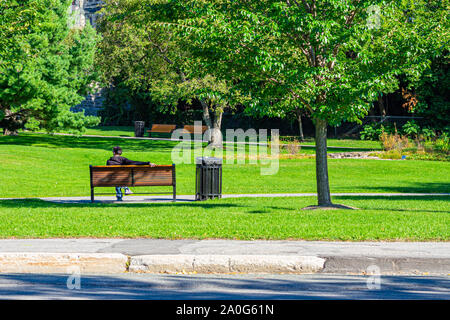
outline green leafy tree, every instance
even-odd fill
[[[93,61],[95,51],[96,37],[95,31],[89,26],[83,29],[70,29],[68,22],[68,9],[71,2],[64,0],[32,0],[20,1],[10,0],[6,1],[2,0],[0,4],[0,125],[3,129],[4,134],[17,134],[17,130],[25,126],[31,129],[45,129],[49,131],[54,131],[62,128],[77,131],[83,130],[85,126],[97,124],[100,120],[95,117],[85,117],[83,113],[73,113],[69,111],[71,107],[81,102],[94,78]]]
[[[429,66],[431,56],[441,50],[444,44],[448,42],[448,1],[325,0],[257,0],[240,1],[206,0],[168,0],[164,1],[154,1],[149,10],[178,11],[171,20],[161,22],[170,30],[175,30],[191,44],[189,50],[202,59],[204,69],[214,73],[218,79],[236,83],[235,89],[251,95],[251,100],[247,105],[251,112],[268,114],[300,108],[309,114],[315,123],[317,192],[319,206],[332,206],[329,184],[327,162],[327,127],[345,121],[357,121],[365,115],[380,93],[393,92],[398,86],[398,75],[405,74],[413,81],[419,79],[422,71]]]
[[[450,94],[448,88],[450,87],[450,83],[448,52],[445,52],[444,54],[434,59],[430,69],[426,70],[418,83],[414,85],[415,89],[415,97],[418,103],[409,110],[419,116],[424,117],[423,125],[431,126],[435,129],[445,132],[450,132]]]
[[[102,72],[105,85],[125,85],[135,92],[145,93],[153,99],[161,102],[161,111],[173,112],[180,100],[190,103],[195,99],[201,102],[205,124],[211,129],[210,147],[217,147],[222,145],[221,126],[222,116],[225,108],[230,108],[242,99],[238,92],[230,90],[232,83],[224,79],[220,80],[214,74],[204,69],[202,61],[189,50],[189,46],[184,43],[185,39],[179,38],[177,34],[165,28],[159,23],[161,11],[149,9],[154,1],[121,0],[117,1],[106,1],[98,29],[102,35],[102,40],[99,45],[100,51],[97,62]],[[163,13],[171,16],[170,10]]]

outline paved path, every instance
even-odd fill
[[[420,274],[424,273],[446,275],[450,274],[450,242],[338,242],[316,241],[268,241],[208,240],[173,240],[151,239],[5,239],[0,241],[0,256],[10,253],[32,253],[97,254],[101,255],[110,254],[120,254],[131,257],[132,261],[136,257],[149,257],[164,256],[175,264],[200,257],[208,257],[215,261],[223,257],[227,259],[240,256],[250,259],[260,259],[264,263],[264,257],[279,257],[283,259],[302,257],[317,257],[326,261],[321,272],[330,273],[358,273],[365,272],[369,266],[375,265],[382,274]],[[136,263],[141,260],[136,258]]]
[[[0,299],[146,299],[165,300],[242,299],[306,299],[310,300],[323,299],[450,299],[450,281],[449,277],[413,276],[382,276],[379,280],[379,287],[374,285],[368,276],[304,275],[161,275],[139,274],[105,275],[81,275],[78,290],[73,284],[69,290],[67,284],[71,285],[69,275],[58,274],[36,275],[12,274],[0,275]]]
[[[172,202],[172,196],[125,196],[124,201],[120,202],[116,201],[114,195],[109,196],[96,196],[94,201],[102,203],[134,203],[167,202]],[[450,196],[450,193],[332,193],[331,195],[335,197],[344,196],[367,197],[411,197]],[[272,194],[225,194],[221,197],[225,199],[230,198],[267,198],[290,197],[316,197],[317,193],[274,193]],[[68,204],[73,203],[90,203],[90,197],[37,197],[34,199],[40,199],[46,201],[58,203],[64,203]],[[195,201],[195,195],[177,195],[177,202],[191,202]],[[0,198],[0,200],[12,200],[29,199],[31,198]]]
[[[378,257],[390,258],[394,257],[403,258],[409,257],[420,258],[443,258],[450,259],[450,242],[353,242],[266,240],[254,240],[250,241],[234,240],[176,240],[154,239],[106,239],[102,238],[94,239],[77,239],[0,239],[0,252],[43,252],[66,253],[121,253],[127,255],[150,255],[155,254],[159,255],[180,254],[216,255],[225,254],[258,255],[294,255],[313,256]]]

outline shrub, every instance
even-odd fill
[[[377,141],[382,132],[381,128],[375,128],[375,127],[371,125],[367,125],[365,126],[364,126],[362,131],[360,132],[360,136],[361,140],[370,140]]]
[[[436,152],[446,154],[450,154],[450,139],[448,135],[444,133],[437,139],[436,140],[433,146],[433,150]]]
[[[401,130],[403,134],[404,135],[412,139],[416,139],[418,138],[427,140],[436,138],[437,135],[435,130],[429,127],[422,127],[417,123],[413,120],[412,121],[408,121],[404,126],[403,124],[402,130]]]
[[[373,123],[364,126],[362,131],[360,131],[360,136],[361,140],[368,140],[377,141],[381,138],[380,137],[383,132],[392,133],[393,129],[392,125],[386,124],[385,125],[378,123]]]
[[[425,160],[450,161],[450,136],[444,133],[438,138],[433,140],[425,137],[421,134],[412,142],[405,136],[402,136],[397,133],[393,134],[383,133],[380,138],[385,152],[380,153],[379,157],[385,159],[401,159],[402,155],[407,155],[408,159]]]
[[[423,148],[424,152],[429,153],[433,153],[434,149],[434,141],[429,140],[425,140],[423,144]]]
[[[383,132],[380,137],[380,139],[382,143],[383,149],[387,151],[392,150],[396,150],[401,151],[406,148],[410,147],[409,139],[405,136],[403,136],[399,135],[396,131],[394,134],[390,134],[385,132]]]
[[[408,121],[404,126],[403,124],[402,130],[403,134],[408,137],[412,138],[416,138],[419,134],[421,130],[420,126],[413,120],[412,121]]]
[[[294,139],[291,143],[287,145],[288,152],[293,155],[297,154],[300,150],[301,148],[297,139]]]
[[[387,151],[378,155],[380,158],[385,159],[395,159],[395,160],[403,158],[402,157],[402,153],[398,150],[390,150],[388,151]]]
[[[436,133],[433,129],[429,128],[423,128],[421,131],[421,135],[426,139],[432,139],[436,138]]]

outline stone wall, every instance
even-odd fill
[[[80,112],[84,111],[85,115],[90,115],[97,116],[99,111],[102,107],[102,106],[104,99],[104,89],[100,88],[96,88],[93,93],[89,94],[80,104],[73,107],[71,109],[72,112]]]
[[[73,0],[69,9],[71,28],[83,28],[89,22],[95,29],[97,20],[99,15],[98,12],[101,8],[103,2],[99,0]],[[85,100],[78,105],[71,108],[71,112],[79,112],[84,111],[86,115],[97,115],[99,110],[102,106],[104,98],[102,94],[104,90],[96,86],[93,93],[88,95]]]
[[[95,29],[96,25],[96,22],[99,16],[98,11],[100,10],[103,3],[101,0],[73,0],[71,5],[69,9],[69,13],[72,17],[71,18],[71,23],[73,27],[77,27],[81,28],[85,26],[88,21]]]
[[[97,12],[100,10],[103,2],[98,0],[84,0],[84,13],[86,21],[89,21],[91,25],[95,28],[96,26],[96,22],[99,16]]]

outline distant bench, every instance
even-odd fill
[[[91,202],[94,202],[94,187],[120,187],[159,186],[172,186],[173,201],[176,201],[176,183],[175,164],[170,165],[160,165],[153,167],[146,165],[113,166],[90,166]],[[140,193],[143,194],[170,194],[170,192],[166,192],[164,193]]]
[[[176,129],[176,125],[168,124],[153,124],[150,130],[146,130],[151,138],[152,134],[153,133],[163,133],[170,134]],[[183,130],[188,133],[193,134],[195,133],[195,125],[184,125]],[[201,132],[203,135],[207,129],[208,131],[208,126],[201,126]]]
[[[193,125],[186,125],[183,127],[183,131],[184,130],[191,134],[194,134],[195,126]],[[202,135],[207,129],[208,131],[208,127],[206,126],[201,126],[201,131]]]
[[[147,130],[148,134],[149,132],[149,137],[151,137],[152,133],[165,133],[170,134],[176,129],[176,125],[169,124],[153,124],[150,130]]]

